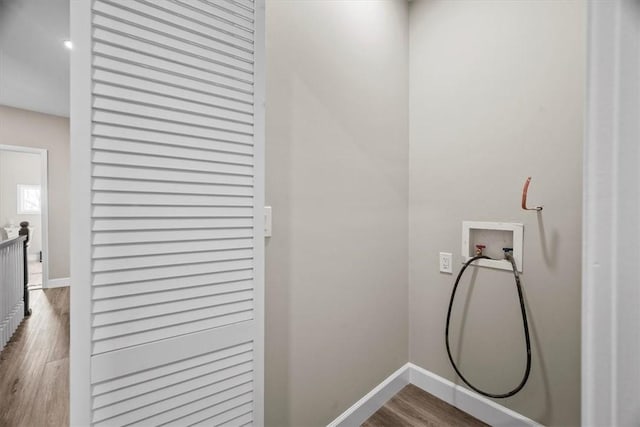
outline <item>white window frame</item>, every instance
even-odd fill
[[[22,215],[41,215],[42,209],[42,194],[41,185],[31,184],[17,184],[17,214]],[[33,189],[37,189],[39,193],[39,210],[30,210],[25,208],[24,203],[25,199],[24,195],[26,190],[30,190]]]

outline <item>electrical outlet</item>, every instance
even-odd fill
[[[440,252],[439,257],[440,272],[443,273],[453,274],[452,265],[452,253],[448,253]]]

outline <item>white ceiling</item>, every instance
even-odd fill
[[[69,38],[69,0],[0,0],[0,104],[60,116],[69,116],[69,50],[64,47],[63,41]]]

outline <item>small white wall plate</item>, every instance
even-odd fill
[[[500,258],[491,260],[484,259],[476,261],[473,265],[505,270],[512,271],[511,263],[507,259],[502,259],[503,255],[502,247],[513,247],[513,255],[518,271],[522,273],[523,267],[523,233],[524,227],[522,223],[483,222],[473,221],[463,221],[462,226],[462,248],[461,252],[464,264],[475,255],[475,244],[482,244],[487,246],[483,253],[493,258]]]
[[[272,207],[270,206],[265,206],[264,209],[264,218],[265,222],[264,229],[264,236],[265,238],[270,237],[272,237]]]

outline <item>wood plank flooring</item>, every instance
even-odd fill
[[[69,370],[69,287],[31,291],[30,295],[33,314],[24,320],[10,341],[0,354],[0,426],[23,427],[58,426],[69,426],[69,386],[68,382]]]
[[[30,261],[28,264],[28,271],[29,275],[28,284],[29,288],[42,288],[42,263],[38,261]]]
[[[486,426],[488,425],[415,386],[410,384],[405,387],[365,422],[361,427],[409,427],[436,426],[440,427],[467,426]]]

